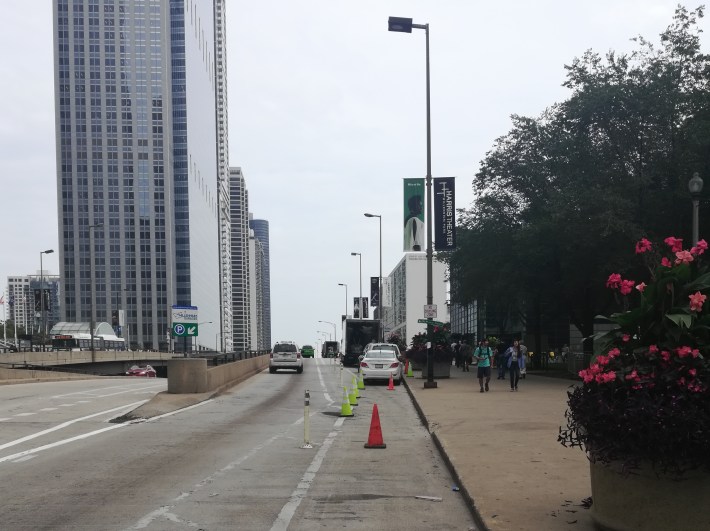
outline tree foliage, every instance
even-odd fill
[[[710,182],[710,57],[700,52],[698,21],[703,15],[703,7],[690,11],[679,5],[670,26],[661,34],[658,48],[642,37],[635,38],[637,49],[628,55],[588,51],[568,65],[565,85],[572,93],[566,101],[552,105],[539,118],[512,116],[512,129],[492,145],[472,184],[477,198],[472,208],[462,212],[457,250],[449,255],[455,303],[480,299],[520,307],[523,302],[566,315],[586,336],[591,334],[595,315],[607,312],[614,300],[600,287],[611,270],[629,272],[625,250],[643,235],[652,239],[671,234],[690,240],[691,204],[686,182],[696,170]],[[701,224],[701,236],[707,233],[708,222]]]

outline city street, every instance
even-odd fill
[[[179,411],[126,423],[108,422],[165,388],[165,380],[116,379],[0,386],[2,438],[0,442],[0,493],[5,505],[3,529],[141,529],[164,530],[195,529],[371,529],[386,526],[391,529],[474,529],[473,518],[419,418],[403,385],[390,392],[384,384],[363,389],[352,418],[340,417],[342,401],[341,369],[329,359],[306,360],[304,374],[285,371],[273,374],[264,371],[220,396]],[[385,449],[366,449],[375,402],[378,406]],[[304,426],[304,394],[310,390],[308,431]],[[352,373],[343,370],[342,381],[350,384]]]

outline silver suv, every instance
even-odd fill
[[[289,341],[282,341],[276,343],[270,355],[269,372],[274,373],[279,369],[295,369],[297,373],[303,373],[303,360],[300,351],[295,342]]]

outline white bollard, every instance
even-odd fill
[[[309,409],[310,395],[309,390],[306,390],[304,400],[304,443],[301,449],[310,449],[314,447],[310,444],[309,426],[309,420],[310,416],[309,413]]]

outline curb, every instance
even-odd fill
[[[436,433],[431,430],[428,420],[426,416],[421,408],[409,386],[409,380],[405,377],[404,383],[411,400],[420,418],[420,420],[431,436],[433,441],[446,465],[449,472],[459,487],[459,491],[463,497],[468,507],[478,531],[491,531],[487,525],[478,511],[473,498],[468,491],[454,467],[452,462]]]

